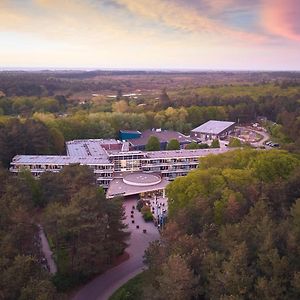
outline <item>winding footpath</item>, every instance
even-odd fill
[[[51,274],[55,274],[57,271],[57,267],[55,262],[52,256],[52,252],[49,245],[47,238],[41,225],[38,225],[39,229],[39,234],[41,241],[41,243],[42,251],[44,255],[46,260],[49,267],[49,271]]]
[[[125,250],[129,255],[129,259],[117,266],[107,271],[103,274],[98,276],[79,290],[73,298],[73,300],[106,300],[121,286],[139,273],[142,272],[145,267],[143,263],[143,258],[144,252],[147,248],[150,242],[159,239],[159,233],[156,227],[151,223],[145,223],[140,213],[135,208],[134,213],[134,224],[132,224],[131,211],[133,205],[136,206],[136,200],[132,199],[133,200],[127,200],[124,204],[126,212],[126,219],[124,222],[128,224],[128,229],[131,233],[131,236],[128,242],[130,246]],[[143,229],[147,229],[147,233],[143,233]],[[140,225],[138,230],[135,225]]]

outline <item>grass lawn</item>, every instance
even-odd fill
[[[130,280],[117,290],[109,299],[110,300],[142,300],[143,298],[143,285],[145,278],[145,272],[142,272],[144,273],[139,274]]]

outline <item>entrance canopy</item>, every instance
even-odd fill
[[[169,182],[158,174],[138,172],[134,173],[130,173],[126,174],[121,178],[115,178],[111,181],[106,194],[107,198],[111,198],[119,196],[125,196],[138,195],[143,193],[159,191],[164,191]]]

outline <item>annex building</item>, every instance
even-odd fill
[[[191,137],[199,139],[203,141],[217,139],[219,139],[228,135],[234,131],[235,127],[235,122],[211,120],[203,124],[192,130],[191,131]]]
[[[121,139],[127,141],[132,149],[144,151],[146,147],[148,141],[151,136],[153,136],[157,137],[160,143],[160,148],[161,150],[165,150],[170,140],[175,139],[179,142],[180,146],[180,148],[185,148],[185,146],[193,142],[194,140],[188,136],[176,131],[168,130],[156,129],[152,129],[154,130],[147,130],[133,137],[131,132],[131,138]],[[122,135],[123,138],[124,136],[124,131],[119,131]],[[129,136],[130,132],[126,135]]]
[[[67,155],[60,156],[56,155],[18,155],[14,157],[11,163],[10,172],[17,173],[24,169],[29,169],[34,176],[39,177],[42,172],[59,172],[64,166],[77,164],[89,166],[93,171],[98,184],[102,186],[107,192],[108,199],[120,195],[124,196],[150,194],[163,195],[168,182],[179,176],[184,176],[190,171],[197,168],[200,158],[212,154],[218,154],[229,150],[226,149],[206,149],[186,150],[186,149],[167,151],[157,151],[149,152],[138,150],[131,151],[128,143],[112,139],[108,140],[100,139],[89,139],[85,140],[74,140],[66,143]]]

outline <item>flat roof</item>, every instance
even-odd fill
[[[231,126],[235,124],[235,122],[223,121],[211,120],[203,124],[192,130],[192,132],[196,132],[212,134],[219,134]]]
[[[119,130],[119,132],[124,133],[128,133],[141,134],[141,132],[137,130],[121,130],[123,129]]]
[[[146,152],[147,157],[150,158],[165,159],[170,158],[168,159],[175,158],[180,158],[180,157],[184,158],[201,157],[206,156],[210,154],[218,154],[226,152],[230,150],[231,149],[225,148],[213,148],[211,149],[196,149],[192,150],[184,149],[178,150],[162,151],[158,151]]]
[[[76,164],[76,163],[92,165],[114,165],[110,162],[109,157],[117,156],[121,155],[122,156],[141,155],[141,159],[145,160],[150,159],[161,159],[184,158],[188,158],[201,157],[206,156],[210,154],[218,154],[226,152],[232,149],[224,148],[216,148],[214,149],[199,149],[191,150],[183,149],[179,150],[159,151],[148,152],[138,151],[118,152],[110,153],[108,156],[107,154],[98,156],[70,156],[48,155],[18,155],[14,157],[11,163],[12,165],[17,164],[29,165],[32,164],[44,164],[61,165]]]
[[[124,182],[122,178],[114,178],[110,183],[106,194],[108,198],[112,198],[118,196],[127,196],[139,194],[141,193],[154,191],[161,190],[165,189],[166,187],[169,183],[165,178],[161,178],[161,180],[159,183],[151,185],[131,185]],[[132,173],[134,174],[138,174],[140,175],[135,175],[136,177],[140,176],[144,176],[147,177],[147,173],[139,172],[137,173]],[[126,179],[126,174],[125,177]]]
[[[175,131],[165,130],[158,131],[154,130],[147,130],[143,132],[139,138],[133,139],[129,139],[127,140],[131,145],[136,146],[142,146],[146,145],[148,141],[151,136],[156,136],[159,140],[162,143],[166,143],[170,141],[172,139],[176,139],[181,143],[190,143],[194,140],[193,139],[181,133]]]
[[[86,157],[90,156],[101,157],[104,159],[107,159],[107,154],[104,148],[109,148],[110,144],[113,147],[120,144],[120,142],[114,139],[88,139],[84,140],[75,140],[66,142],[66,146],[68,155],[72,156],[81,157]]]
[[[124,182],[130,185],[148,186],[156,184],[160,182],[161,180],[161,176],[156,174],[148,173],[129,173],[131,174],[126,174],[123,179]]]
[[[101,157],[90,157],[92,156],[86,157],[67,156],[47,155],[18,155],[13,158],[13,159],[11,163],[13,165],[17,164],[20,165],[44,164],[55,165],[61,165],[78,164],[97,165],[101,165],[103,164],[108,165],[112,165],[114,164],[110,163],[108,159],[104,159]]]

